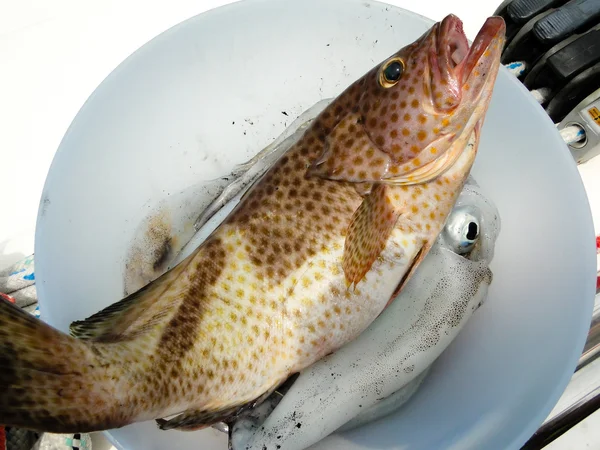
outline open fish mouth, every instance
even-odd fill
[[[438,32],[438,53],[444,61],[446,61],[451,69],[456,69],[465,59],[469,53],[469,44],[463,29],[463,23],[456,15],[448,15],[442,22]]]
[[[436,50],[437,58],[433,61],[439,72],[444,84],[448,84],[455,89],[461,88],[474,70],[481,58],[495,41],[503,37],[505,28],[504,20],[499,17],[491,17],[487,19],[470,47],[464,31],[462,22],[457,16],[449,14],[441,23],[437,31],[436,40]]]

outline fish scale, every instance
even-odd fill
[[[267,395],[289,377],[357,337],[382,312],[418,266],[437,237],[468,176],[476,154],[479,134],[497,72],[505,24],[499,18],[488,18],[470,51],[458,18],[450,15],[413,43],[381,63],[351,85],[320,113],[294,145],[247,191],[232,212],[189,257],[139,291],[87,319],[72,324],[70,337],[0,301],[0,423],[54,432],[91,431],[113,428],[155,418],[161,428],[190,430],[229,420]],[[453,108],[436,106],[437,92],[456,103]],[[81,364],[74,369],[64,361],[77,359]],[[441,139],[434,136],[438,126]]]

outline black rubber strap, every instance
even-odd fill
[[[524,23],[538,14],[547,10],[547,9],[559,7],[564,4],[568,0],[515,0],[507,6],[507,15],[514,21],[518,23]]]
[[[552,55],[548,59],[548,66],[560,79],[560,81],[565,81],[570,79],[575,75],[597,63],[600,62],[600,30],[596,29],[582,35],[580,37]]]
[[[533,28],[533,34],[537,40],[547,45],[560,41],[574,33],[585,28],[593,25],[600,17],[600,0],[573,0],[536,22]]]

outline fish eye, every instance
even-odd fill
[[[385,88],[389,88],[395,85],[401,78],[403,74],[405,68],[404,61],[399,58],[393,58],[384,64],[380,72],[379,79],[381,86]]]
[[[450,215],[444,229],[445,240],[454,252],[460,255],[464,255],[470,252],[478,242],[481,230],[481,225],[478,212],[472,208],[462,207],[457,207]]]

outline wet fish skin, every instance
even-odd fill
[[[282,398],[272,396],[253,421],[242,417],[232,426],[233,432],[230,440],[233,450],[255,450],[280,448],[284,450],[299,450],[305,448],[327,449],[333,440],[347,440],[348,436],[339,436],[339,431],[352,429],[394,411],[414,393],[431,365],[455,338],[485,299],[493,275],[488,267],[493,259],[495,245],[501,226],[498,209],[472,179],[462,191],[449,221],[430,252],[398,297],[360,336],[337,351],[303,370]],[[474,215],[478,229],[478,240],[466,252],[456,235],[447,231],[468,212]],[[461,233],[465,233],[468,223],[463,223]]]
[[[466,140],[478,132],[496,76],[499,41],[492,41],[504,31],[496,21],[487,27],[483,39],[492,51],[479,62],[488,68],[478,75],[471,92],[479,91],[478,107],[460,101],[446,116],[472,111],[466,122],[474,122],[471,132],[461,132],[432,165],[411,163],[416,168],[368,185],[350,175],[352,166],[359,176],[364,161],[345,160],[340,153],[327,157],[349,174],[346,178],[313,171],[328,149],[342,147],[351,149],[369,133],[362,120],[352,123],[363,101],[387,99],[401,109],[412,93],[398,85],[383,87],[370,73],[353,84],[317,117],[304,134],[244,196],[236,208],[194,253],[146,287],[85,320],[72,324],[72,338],[0,302],[0,423],[51,432],[85,432],[119,427],[136,422],[167,417],[158,423],[164,429],[196,430],[236,415],[244,406],[268,395],[292,373],[298,372],[358,336],[383,310],[430,249],[467,178],[476,154],[476,146],[466,147]],[[391,128],[402,134],[400,126],[394,129],[391,109],[378,112]],[[438,24],[434,27],[442,45],[462,39],[447,37]],[[374,146],[367,140],[363,159],[388,148]],[[342,129],[353,127],[359,139],[350,144]],[[432,49],[431,45],[412,49],[421,52]],[[455,24],[458,19],[452,16],[445,23]]]

